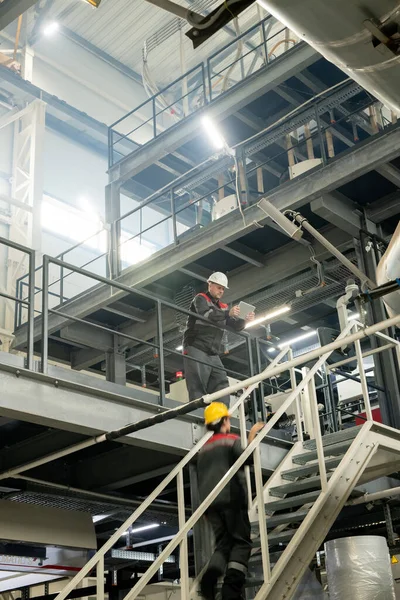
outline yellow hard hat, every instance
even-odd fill
[[[212,423],[217,422],[223,418],[229,416],[229,411],[227,407],[224,403],[218,402],[213,402],[208,406],[207,406],[204,412],[205,425],[208,425]]]

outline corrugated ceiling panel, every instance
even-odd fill
[[[55,0],[49,16],[122,63],[140,74],[142,69],[142,50],[146,39],[159,30],[167,27],[173,18],[171,14],[150,4],[144,0],[103,0],[99,8],[95,9],[81,0]],[[165,85],[181,75],[180,33],[176,33],[152,51],[148,58],[151,75],[158,85]],[[187,70],[203,61],[212,53],[234,39],[227,32],[221,31],[195,51],[192,49],[191,42],[184,35],[184,68]],[[255,4],[240,16],[240,27],[243,32],[258,20]],[[174,0],[185,6],[189,5],[186,0]],[[195,9],[196,2],[190,4],[191,8]],[[189,26],[185,24],[183,31],[188,30]],[[215,4],[220,4],[220,0],[215,0]],[[197,0],[202,5],[203,0]],[[231,31],[234,24],[230,24]]]

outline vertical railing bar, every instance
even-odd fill
[[[303,431],[301,418],[301,414],[300,395],[297,395],[294,404],[295,419],[297,431],[297,440],[303,443]],[[291,386],[292,390],[296,389],[297,385],[296,380],[295,368],[290,366],[290,374]],[[291,361],[293,360],[293,351],[290,347],[288,354],[288,360]]]
[[[256,489],[257,507],[259,527],[263,575],[264,581],[269,583],[271,575],[268,540],[267,525],[267,521],[265,511],[264,494],[261,463],[260,452],[260,446],[257,446],[253,452],[254,466],[254,472]]]
[[[104,592],[104,555],[100,555],[99,559],[96,566],[96,600],[104,600],[105,595]]]
[[[368,389],[366,376],[363,361],[361,345],[360,340],[356,340],[354,344],[355,344],[355,348],[358,365],[362,391],[365,407],[367,419],[372,421],[373,419]]]
[[[328,484],[322,436],[321,431],[320,417],[319,417],[317,396],[315,386],[315,376],[311,377],[308,387],[309,389],[309,394],[311,413],[313,424],[318,460],[321,488],[322,492],[326,492]]]
[[[63,306],[64,300],[64,268],[62,265],[60,268],[60,306]],[[64,258],[64,255],[62,255],[61,259],[63,262]]]
[[[245,448],[247,444],[247,437],[246,420],[245,415],[244,402],[242,402],[239,407],[239,415],[240,435],[242,447]],[[250,471],[250,468],[247,464],[244,468],[247,489],[248,499],[248,506],[251,507],[253,500],[252,495],[252,491]]]
[[[48,314],[49,302],[48,294],[49,288],[49,258],[46,254],[43,258],[42,289],[42,337],[41,344],[42,342],[41,353],[41,369],[42,373],[47,374],[48,368],[48,328],[49,312]]]
[[[162,407],[165,403],[165,390],[164,349],[163,333],[162,316],[162,306],[161,301],[157,300],[157,325],[158,347],[159,357],[158,355],[159,369],[159,376],[160,398],[160,404]]]
[[[265,389],[264,384],[264,380],[259,387],[260,402],[261,420],[265,423],[267,418],[264,398],[264,391]],[[258,337],[255,339],[256,349],[257,366],[259,374],[263,370],[262,366],[260,346]]]
[[[176,216],[175,203],[175,199],[174,188],[172,187],[170,191],[171,195],[171,209],[172,217],[173,235],[174,243],[177,244],[177,236],[178,238],[177,231],[177,223]]]
[[[29,370],[33,370],[34,351],[34,314],[35,292],[35,251],[30,251],[28,259],[29,270],[28,287],[28,328],[27,351],[27,367]]]
[[[189,598],[189,592],[188,547],[188,541],[187,536],[184,536],[180,545],[180,565],[181,587],[181,599]],[[186,520],[185,508],[184,485],[183,468],[177,473],[177,487],[178,509],[178,517],[179,529],[181,529],[185,526]]]

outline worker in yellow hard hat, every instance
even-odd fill
[[[201,582],[201,594],[207,600],[215,600],[215,586],[220,576],[225,575],[222,591],[222,600],[241,600],[252,546],[248,513],[247,488],[242,468],[224,488],[206,512],[207,517],[214,531],[216,547]],[[199,492],[201,501],[205,500],[240,456],[243,450],[239,436],[231,433],[230,413],[226,405],[220,402],[212,402],[205,410],[204,416],[206,428],[214,434],[199,452],[198,465]],[[247,442],[252,442],[258,432],[264,427],[264,423],[257,423],[252,428]]]

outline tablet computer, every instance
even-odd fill
[[[255,308],[256,307],[245,302],[241,302],[240,301],[239,306],[240,311],[239,316],[240,319],[245,319],[250,313],[254,312]]]

